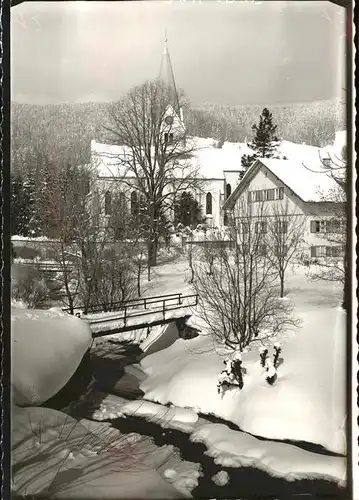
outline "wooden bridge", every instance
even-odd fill
[[[198,302],[198,294],[184,295],[180,293],[166,295],[146,297],[110,304],[99,304],[88,307],[85,315],[83,307],[76,307],[73,312],[89,323],[94,338],[112,334],[145,328],[168,323],[174,321],[182,320],[191,315],[191,309],[197,306]],[[69,313],[70,309],[62,309]]]

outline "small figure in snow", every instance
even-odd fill
[[[267,380],[268,384],[273,385],[277,378],[277,371],[273,364],[273,363],[270,358],[267,358],[265,364],[266,371],[265,374],[266,382]]]
[[[231,362],[228,357],[224,360],[225,368],[220,373],[218,378],[217,389],[219,395],[223,390],[223,386],[225,385],[230,387],[232,379],[231,368]]]
[[[235,379],[237,382],[240,389],[242,389],[244,384],[243,379],[242,371],[243,371],[241,354],[239,351],[234,354],[233,359],[231,365],[231,370]]]
[[[274,367],[277,369],[279,365],[283,360],[279,358],[280,354],[282,350],[280,345],[279,343],[275,343],[273,346],[275,351],[273,361]]]
[[[266,360],[268,356],[268,349],[265,347],[261,347],[259,350],[260,356],[260,360],[262,368],[263,367],[265,367]]]
[[[241,353],[237,351],[234,355],[232,359],[227,358],[224,362],[226,367],[219,375],[218,379],[217,388],[218,394],[221,394],[225,388],[234,387],[232,386],[238,387],[242,389],[244,384],[242,372],[244,371],[242,364]]]

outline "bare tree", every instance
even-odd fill
[[[49,171],[53,174],[48,177],[46,197],[43,201],[42,211],[44,218],[47,222],[49,234],[56,239],[56,257],[61,269],[59,279],[62,283],[65,291],[66,298],[64,302],[72,315],[76,305],[80,302],[86,312],[96,304],[101,304],[104,310],[111,310],[114,304],[134,296],[134,272],[129,260],[128,250],[131,246],[124,244],[115,245],[113,227],[103,227],[103,218],[102,209],[107,192],[100,186],[93,184],[93,191],[89,192],[91,184],[91,172],[85,167],[70,165],[65,165],[63,169],[58,173],[53,169]]]
[[[242,349],[253,341],[277,334],[290,326],[294,326],[296,322],[292,315],[292,309],[290,304],[279,299],[278,287],[276,283],[277,273],[273,263],[266,257],[264,249],[265,242],[262,231],[255,230],[255,224],[261,223],[263,228],[268,219],[263,208],[254,215],[252,205],[242,201],[236,208],[235,216],[229,229],[230,237],[228,244],[208,246],[199,259],[194,263],[195,275],[193,286],[200,298],[199,305],[200,314],[207,324],[212,335],[217,339],[233,349]],[[210,265],[212,273],[208,272]]]
[[[195,181],[197,170],[190,162],[190,158],[193,152],[193,146],[185,136],[185,132],[177,118],[180,110],[175,109],[175,115],[171,110],[168,103],[175,102],[171,90],[158,81],[153,81],[136,87],[132,90],[121,100],[111,106],[109,110],[111,125],[105,127],[112,143],[122,146],[122,152],[118,154],[110,154],[113,163],[118,165],[121,181],[127,185],[131,190],[135,190],[143,200],[147,224],[147,232],[146,236],[149,266],[156,265],[157,250],[162,221],[167,218],[171,212],[174,201],[180,192],[187,190]]]
[[[81,266],[79,264],[79,254],[74,245],[75,238],[87,224],[87,203],[85,185],[88,179],[86,174],[81,167],[66,165],[62,168],[56,169],[50,158],[47,158],[47,188],[41,200],[41,213],[44,226],[43,230],[55,240],[54,248],[55,252],[55,257],[59,264],[61,271],[58,279],[63,285],[66,297],[65,303],[72,314],[79,291]]]
[[[335,182],[338,188],[333,190],[329,195],[323,197],[323,201],[333,200],[338,203],[336,210],[340,210],[338,215],[334,212],[334,218],[339,215],[340,224],[340,229],[335,231],[330,231],[331,235],[328,241],[332,240],[332,245],[339,236],[339,245],[343,248],[341,261],[335,256],[328,256],[330,259],[322,259],[318,262],[322,268],[322,272],[312,274],[312,278],[323,279],[330,279],[330,281],[341,281],[343,285],[343,293],[342,308],[347,309],[350,298],[350,250],[349,239],[347,236],[347,212],[348,208],[347,201],[347,195],[349,184],[349,174],[347,166],[347,144],[342,144],[339,151],[333,147],[327,148],[325,153],[319,153],[320,160],[322,165],[320,172],[324,175],[330,176]],[[333,240],[333,234],[339,235]],[[312,170],[307,166],[304,163],[305,168]]]
[[[288,266],[297,255],[302,243],[304,242],[304,234],[306,222],[306,218],[303,214],[299,214],[294,210],[290,210],[288,200],[286,200],[274,205],[273,206],[267,223],[265,227],[267,243],[266,248],[266,253],[268,258],[272,263],[278,273],[280,282],[280,297],[284,297],[284,290],[285,274]],[[260,221],[255,228],[257,231]]]

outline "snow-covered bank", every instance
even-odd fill
[[[158,498],[169,499],[188,498],[199,476],[199,465],[181,461],[171,446],[157,448],[151,441],[137,434],[124,435],[107,424],[91,423],[83,419],[81,423],[60,412],[45,408],[13,408],[12,437],[13,484],[12,491],[22,496],[37,495],[48,498],[79,499],[121,499]],[[167,470],[174,471],[170,475]]]
[[[92,338],[90,330],[86,323],[75,317],[64,314],[61,309],[55,308],[44,311],[42,310],[27,309],[14,302],[11,312],[12,327],[11,332],[11,344],[12,367],[11,379],[13,402],[22,406],[40,404],[55,395],[70,379],[78,367],[85,353],[89,349]]]
[[[307,312],[302,315],[303,324],[300,332],[283,346],[284,363],[278,368],[278,379],[272,387],[264,379],[258,351],[243,352],[243,366],[247,369],[242,390],[229,390],[222,396],[217,393],[217,378],[223,367],[223,358],[210,337],[203,336],[187,341],[179,340],[167,349],[145,357],[140,363],[148,378],[139,385],[147,399],[164,404],[171,403],[177,406],[191,408],[204,414],[212,414],[233,422],[246,432],[271,439],[286,439],[311,442],[319,444],[332,451],[345,454],[345,313],[337,309],[326,309]]]
[[[121,408],[121,412],[125,415],[132,416],[139,416],[149,421],[156,422],[164,428],[168,428],[180,430],[183,432],[189,433],[193,431],[198,421],[198,415],[193,410],[181,408],[167,407],[147,401],[130,401]]]
[[[192,410],[176,407],[167,407],[146,401],[133,401],[129,402],[116,396],[110,395],[104,397],[92,417],[98,421],[124,419],[126,423],[126,417],[134,417],[156,425],[163,429],[173,429],[188,435],[189,439],[194,443],[201,442],[207,447],[206,455],[213,457],[215,464],[235,469],[245,467],[250,467],[261,470],[273,477],[280,477],[288,481],[307,479],[323,479],[336,483],[340,486],[345,486],[346,466],[345,457],[335,457],[307,451],[291,444],[274,442],[269,440],[260,440],[246,433],[230,429],[227,425],[209,423],[205,418],[201,418]]]
[[[249,434],[229,429],[225,424],[212,424],[202,425],[199,429],[193,432],[190,439],[194,442],[203,442],[208,449],[207,454],[215,459],[215,463],[227,467],[253,467],[262,470],[275,477],[283,477],[288,481],[292,481],[307,478],[313,479],[318,478],[334,481],[345,486],[346,468],[345,460],[341,457],[332,457],[308,452],[290,444],[259,440]]]

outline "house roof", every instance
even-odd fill
[[[336,182],[330,174],[327,169],[326,170],[320,162],[317,166],[307,166],[305,162],[289,160],[273,159],[258,159],[248,170],[240,183],[230,196],[226,201],[223,207],[224,210],[232,208],[240,195],[244,191],[251,181],[258,173],[262,168],[267,169],[294,193],[305,202],[322,202],[324,196],[327,201],[335,201],[334,192],[337,186]]]

